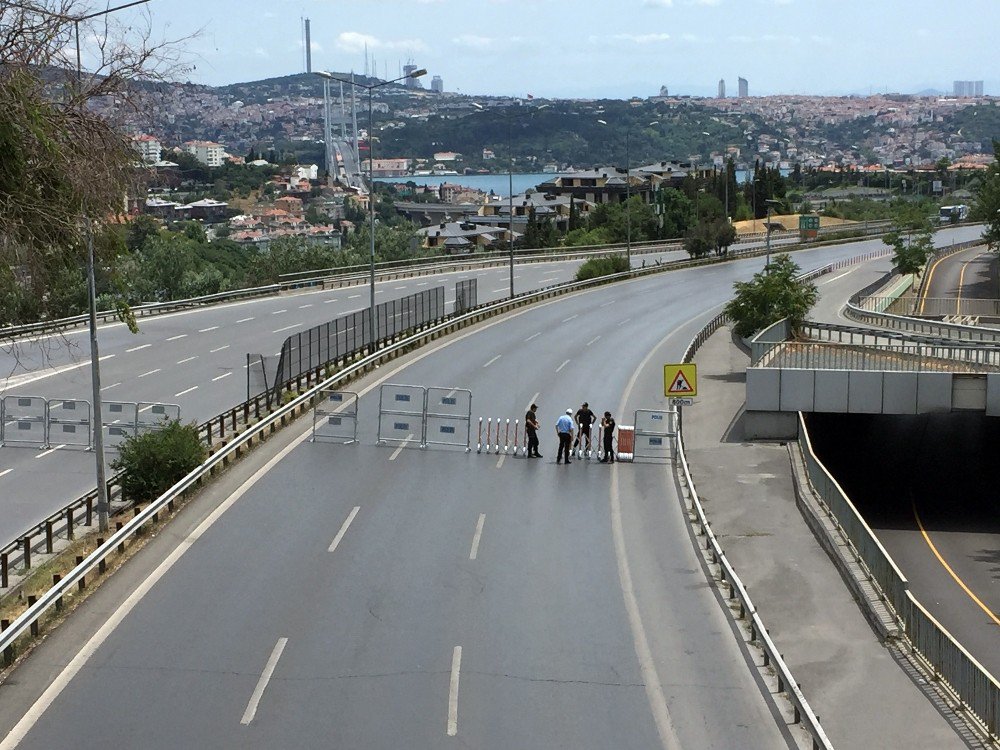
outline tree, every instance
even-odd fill
[[[160,222],[151,216],[144,214],[140,214],[130,221],[127,228],[125,241],[128,249],[133,252],[142,248],[148,239],[157,236],[160,230]]]
[[[737,232],[730,222],[724,219],[720,219],[713,223],[713,231],[715,235],[715,244],[716,252],[724,255],[728,253],[728,249],[737,239]]]
[[[918,204],[900,202],[895,208],[892,227],[890,231],[883,236],[883,242],[894,250],[894,265],[900,273],[906,274],[919,272],[933,252],[932,227],[926,211]]]
[[[715,241],[716,235],[712,225],[703,221],[692,227],[688,231],[685,237],[684,243],[685,249],[692,258],[699,258],[705,256],[715,249],[716,245]]]
[[[0,309],[0,322],[23,322],[25,313],[46,315],[52,285],[67,268],[83,266],[87,233],[121,212],[122,196],[133,191],[136,155],[130,140],[112,118],[138,104],[134,80],[158,80],[177,70],[168,45],[150,44],[149,27],[119,25],[108,15],[80,23],[80,40],[91,40],[83,58],[96,61],[77,81],[73,18],[93,9],[80,0],[22,0],[0,3],[0,195],[0,268],[15,270],[0,280],[0,300],[13,303],[11,282],[38,300],[31,309],[16,305]],[[114,257],[97,257],[98,265],[112,265]],[[112,102],[115,107],[89,105]]]
[[[660,207],[661,224],[660,233],[662,238],[674,238],[683,236],[694,221],[694,209],[692,201],[681,191],[674,188],[663,188],[657,192],[657,201]]]
[[[798,280],[799,268],[786,253],[775,256],[768,268],[755,274],[750,282],[735,282],[734,287],[734,297],[726,306],[725,311],[734,323],[734,330],[739,336],[747,338],[777,321],[787,318],[794,330],[800,326],[819,295],[815,284]]]
[[[971,213],[972,218],[986,223],[986,230],[983,236],[992,250],[1000,253],[1000,140],[993,139],[994,161],[981,179],[980,184],[976,191],[976,203]]]

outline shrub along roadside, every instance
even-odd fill
[[[123,497],[134,504],[156,499],[166,490],[207,459],[207,449],[199,437],[196,423],[184,424],[176,420],[168,423],[163,429],[128,438],[119,446],[119,456],[111,462],[112,469],[124,471],[121,480]]]
[[[629,262],[625,255],[618,254],[587,259],[578,270],[575,277],[576,281],[584,281],[593,278],[629,271]]]

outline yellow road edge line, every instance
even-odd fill
[[[982,602],[953,570],[940,553],[930,538],[922,523],[914,501],[912,508],[914,517],[926,543],[940,563],[955,581],[962,589],[989,617],[995,624],[1000,625],[1000,619]]]
[[[923,315],[927,295],[930,291],[930,287],[933,275],[939,263],[949,256],[942,256],[935,261],[928,272],[926,283],[924,286],[924,293],[921,297],[921,301],[919,315]]]
[[[964,282],[964,276],[968,265],[978,259],[978,255],[974,259],[964,262],[961,267],[956,306],[956,316],[961,316],[960,307]]]

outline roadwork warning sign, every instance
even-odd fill
[[[664,364],[664,396],[669,397],[692,397],[697,395],[697,366],[693,363],[688,364]]]

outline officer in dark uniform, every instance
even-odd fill
[[[530,407],[525,416],[525,429],[527,437],[527,457],[536,457],[541,458],[542,456],[538,451],[539,441],[537,435],[537,431],[539,424],[536,417],[537,405],[533,403]]]

